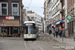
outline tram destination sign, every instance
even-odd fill
[[[32,24],[24,24],[27,25],[34,25]]]

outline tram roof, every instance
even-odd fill
[[[35,23],[35,21],[25,21],[24,24],[27,23]]]

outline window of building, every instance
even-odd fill
[[[7,4],[2,4],[2,15],[7,15]]]
[[[12,15],[19,15],[19,4],[17,3],[12,3]]]
[[[0,3],[0,15],[8,15],[8,4],[6,3]]]

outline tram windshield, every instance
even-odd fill
[[[24,27],[24,34],[36,34],[36,28],[34,24],[25,24]]]

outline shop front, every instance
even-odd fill
[[[20,29],[20,25],[19,22],[20,24],[19,20],[1,20],[4,22],[0,22],[0,36],[7,36],[11,37],[14,36],[18,36],[16,37],[20,36],[20,31],[21,33]]]

